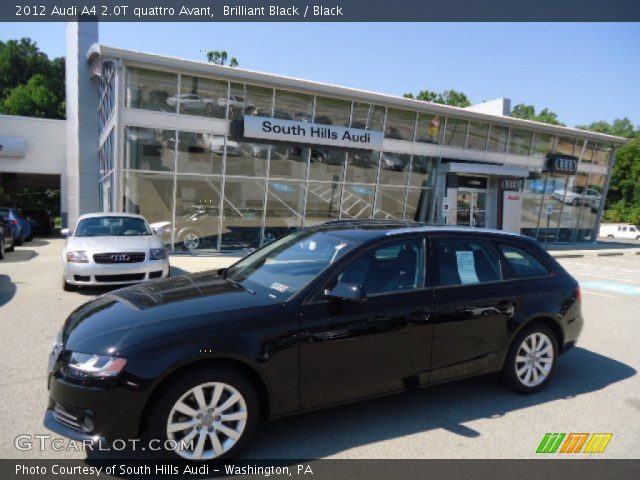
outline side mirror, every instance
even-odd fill
[[[367,298],[365,290],[361,285],[352,284],[343,282],[339,282],[332,290],[325,290],[325,296],[330,300],[338,301],[361,302],[365,302]]]
[[[222,278],[225,278],[227,270],[227,268],[221,268],[217,270],[217,274]]]
[[[70,232],[69,228],[62,228],[60,232],[62,237],[65,238],[67,238],[69,236]]]

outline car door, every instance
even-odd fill
[[[301,329],[303,340],[300,347],[300,393],[303,408],[312,408],[427,383],[432,331],[430,316],[433,300],[432,289],[425,287],[425,240],[421,236],[390,241],[368,248],[333,275],[301,308]],[[363,302],[329,300],[324,294],[339,283],[363,286],[368,292]]]
[[[432,319],[434,327],[431,360],[431,383],[478,373],[486,369],[504,347],[508,337],[507,323],[515,309],[513,301],[503,296],[506,282],[502,282],[500,258],[492,245],[487,241],[468,236],[435,237],[431,239],[434,274],[437,278],[437,285],[434,290],[435,306],[432,312]]]

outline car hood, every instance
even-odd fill
[[[84,353],[111,354],[163,337],[173,338],[197,330],[207,331],[226,325],[237,331],[243,320],[254,319],[257,314],[264,315],[280,308],[280,302],[268,296],[254,293],[221,278],[216,271],[209,271],[142,284],[118,290],[99,297],[79,307],[67,318],[62,331],[62,342],[66,349]]]
[[[163,248],[162,240],[158,237],[149,235],[145,236],[132,236],[106,236],[84,237],[70,237],[67,241],[66,247],[67,251],[80,250],[90,252],[108,252],[131,251],[146,251],[152,248]]]

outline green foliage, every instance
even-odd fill
[[[521,103],[514,106],[511,113],[514,118],[518,118],[540,122],[555,125],[565,126],[565,124],[559,121],[556,113],[551,111],[547,108],[542,109],[539,113],[536,113],[534,106]]]
[[[47,55],[39,50],[37,44],[27,37],[19,40],[0,41],[0,113],[51,118],[64,118],[65,82],[65,69],[64,58],[49,59]]]
[[[465,108],[471,105],[469,98],[464,93],[453,90],[446,90],[442,92],[435,92],[427,90],[422,90],[416,95],[409,93],[405,93],[403,97],[407,98],[447,105]]]
[[[208,62],[213,63],[219,65],[227,65],[228,55],[227,51],[206,51],[205,53]],[[239,64],[235,57],[231,57],[229,60],[228,66],[233,67],[237,67]]]
[[[640,128],[634,126],[630,119],[626,117],[619,119],[615,119],[611,124],[603,120],[593,122],[587,126],[583,125],[575,127],[577,128],[612,135],[629,138],[633,138],[640,135]]]
[[[3,100],[1,109],[5,114],[47,118],[62,118],[64,115],[63,107],[55,93],[48,88],[45,78],[41,74],[36,74],[28,81],[26,85],[19,85],[11,90],[8,96]]]

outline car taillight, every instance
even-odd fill
[[[581,301],[581,297],[582,297],[581,293],[581,289],[579,285],[576,289],[575,296],[576,294],[576,299],[577,301]]]
[[[9,221],[11,222],[10,223],[16,226],[18,225],[18,221],[14,219]]]

